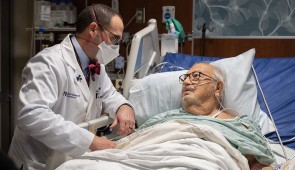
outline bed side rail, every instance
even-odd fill
[[[45,170],[53,170],[66,161],[69,160],[73,159],[73,158],[62,153],[58,151],[54,150],[50,150],[46,162]],[[95,134],[96,134],[97,129],[103,127],[107,126],[113,122],[113,119],[108,116],[104,115],[96,119],[86,122],[79,124],[80,127],[86,129]],[[115,134],[113,133],[108,136],[105,137],[109,138],[112,138]]]
[[[138,55],[142,56],[138,53],[142,53],[144,51],[141,49],[141,43],[144,37],[150,34],[152,40],[151,45],[145,45],[145,48],[154,48],[150,50],[152,51],[156,51],[160,56],[159,44],[158,37],[157,23],[155,19],[150,19],[148,23],[148,26],[136,33],[133,37],[130,52],[128,58],[126,74],[123,83],[123,96],[127,98],[128,98],[129,94],[129,90],[131,85],[131,81],[134,77],[135,68]],[[146,57],[144,58],[149,57],[150,60],[155,60],[154,56],[143,56]],[[147,62],[151,64],[152,61]]]

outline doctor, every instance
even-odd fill
[[[102,113],[106,113],[113,117],[114,121],[111,128],[119,125],[118,135],[126,135],[132,133],[135,127],[134,113],[130,103],[120,94],[115,89],[105,70],[105,64],[118,56],[118,45],[121,39],[124,26],[120,15],[107,6],[99,4],[96,4],[83,10],[78,17],[76,31],[75,35],[68,34],[61,43],[46,49],[40,52],[29,61],[23,70],[22,75],[22,85],[19,96],[20,98],[20,111],[17,116],[17,121],[14,135],[9,152],[9,156],[13,159],[18,168],[27,169],[37,169],[39,170],[44,168],[49,149],[57,150],[73,157],[80,156],[88,150],[97,150],[115,148],[115,143],[107,139],[99,137],[84,129],[80,128],[77,124],[99,117]],[[92,70],[89,69],[88,64],[97,59],[101,64],[92,64]]]

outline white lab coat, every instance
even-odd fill
[[[101,112],[107,113],[112,117],[114,117],[119,106],[125,103],[131,105],[121,94],[117,92],[105,71],[105,66],[101,64],[101,74],[95,76],[95,80],[90,79],[90,85],[88,86],[81,69],[76,59],[75,53],[70,39],[68,35],[61,43],[49,48],[45,49],[29,60],[23,71],[22,76],[23,84],[20,91],[20,111],[17,116],[17,124],[9,152],[9,155],[14,161],[18,167],[24,166],[24,169],[30,168],[39,170],[44,168],[49,149],[58,150],[70,156],[74,157],[82,155],[89,147],[95,135],[88,131],[77,126],[79,123],[96,118],[101,115]]]

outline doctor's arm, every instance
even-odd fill
[[[135,127],[135,115],[133,107],[132,109],[132,104],[123,97],[123,95],[118,92],[117,91],[113,85],[110,79],[105,71],[105,67],[102,67],[101,72],[102,80],[103,80],[101,85],[102,93],[102,99],[103,103],[104,113],[108,113],[114,120],[113,124],[109,127],[111,128],[115,128],[118,124],[119,126],[118,135],[127,135],[133,132]]]
[[[115,148],[116,146],[115,142],[109,140],[103,137],[94,136],[93,140],[89,148],[92,151],[98,150],[109,149]]]

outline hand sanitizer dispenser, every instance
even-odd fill
[[[178,52],[178,38],[177,34],[162,34],[161,39],[161,56],[165,56],[165,55],[167,52],[176,53]]]
[[[162,17],[162,23],[165,23],[168,19],[173,18],[175,18],[175,6],[163,6],[162,9],[163,10]]]

